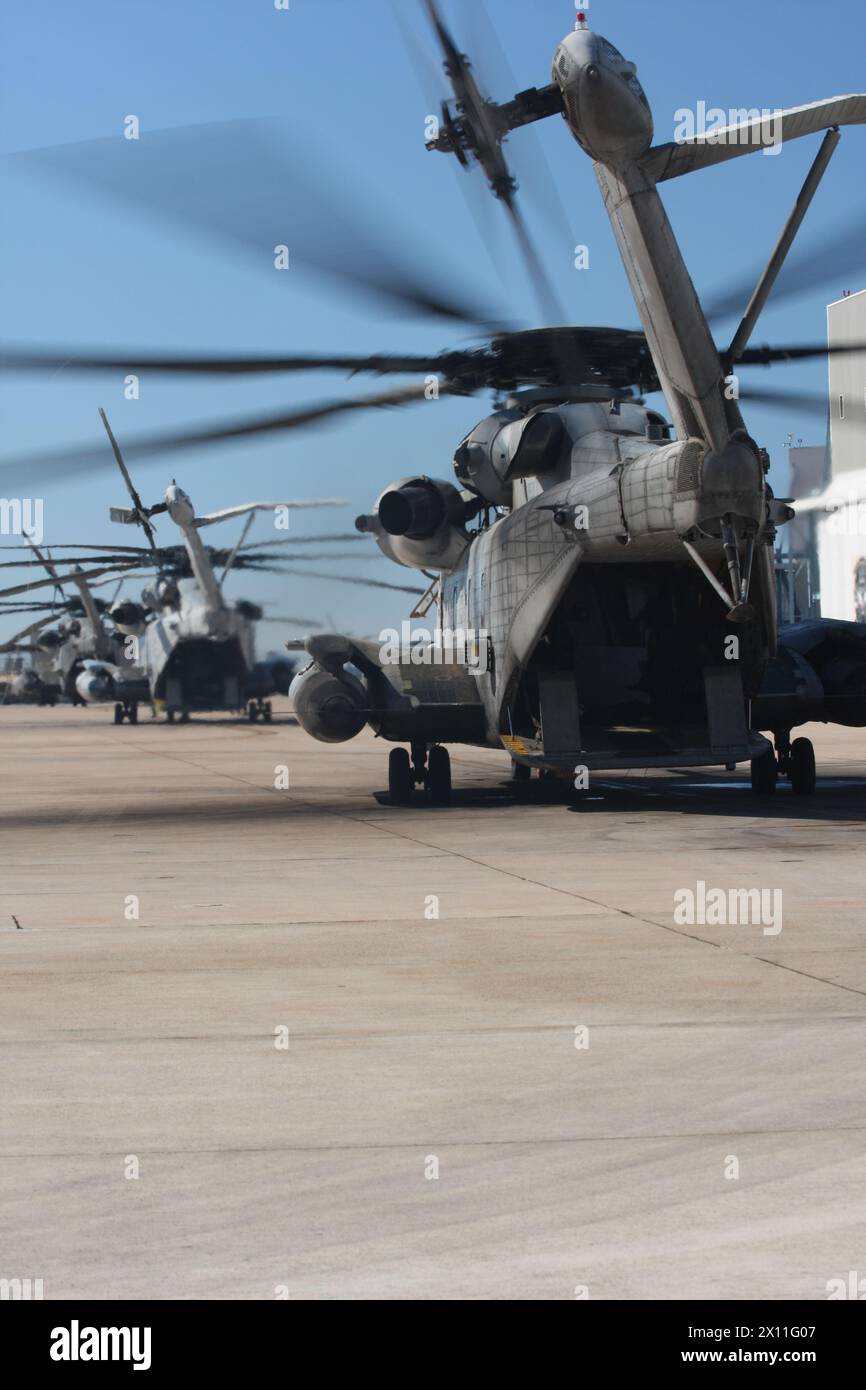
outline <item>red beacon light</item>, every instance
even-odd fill
[[[586,15],[582,10],[578,10],[576,17],[576,21],[575,28],[578,30],[587,30],[587,22]]]

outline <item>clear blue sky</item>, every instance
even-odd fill
[[[418,84],[388,0],[292,0],[288,12],[274,10],[272,0],[39,0],[6,0],[0,35],[2,153],[120,133],[124,115],[137,114],[143,130],[260,115],[284,118],[299,154],[317,166],[323,179],[359,190],[368,220],[382,221],[380,193],[399,203],[406,253],[424,263],[446,255],[469,283],[488,288],[528,324],[535,319],[530,291],[501,227],[501,281],[490,263],[447,160],[423,149],[423,118],[433,106]],[[227,249],[47,177],[0,164],[2,340],[15,343],[271,352],[437,350],[462,340],[443,323],[400,320],[295,267],[281,279]],[[719,4],[596,0],[589,9],[590,22],[636,63],[654,112],[657,142],[673,138],[675,110],[685,106],[781,107],[866,88],[866,17],[851,0],[750,0]],[[156,501],[172,475],[191,493],[199,512],[256,497],[343,495],[352,500],[345,512],[307,514],[296,530],[347,529],[390,479],[417,471],[448,478],[454,445],[486,410],[481,398],[347,419],[325,430],[161,461],[135,470],[144,499]],[[371,378],[346,382],[338,375],[222,382],[146,380],[139,402],[125,402],[119,378],[9,377],[1,384],[2,456],[101,439],[96,406],[105,405],[119,437],[368,389]],[[775,159],[757,154],[664,186],[663,195],[698,290],[713,288],[765,258],[792,203],[819,139],[794,143]],[[573,240],[590,248],[590,271],[572,269],[571,249],[526,208],[574,323],[638,325],[589,162],[557,119],[532,128],[559,185]],[[329,582],[237,577],[232,592],[368,633],[406,614],[406,598]],[[486,0],[519,88],[548,82],[552,53],[575,19],[571,0]],[[46,541],[129,541],[108,519],[108,506],[123,500],[118,478],[106,473],[25,490],[46,497]],[[863,200],[866,129],[846,130],[802,236],[816,245]],[[755,341],[794,342],[824,339],[826,302],[855,285],[849,278],[766,312]],[[772,451],[776,491],[785,489],[785,437],[820,443],[822,426],[798,411],[754,409],[746,415],[751,432]],[[483,74],[490,65],[473,37],[473,0],[442,0],[446,15]],[[772,383],[823,390],[826,370],[820,365],[776,369]],[[410,26],[430,44],[417,0],[395,0]],[[355,571],[414,582],[383,560],[355,563]],[[522,134],[516,131],[507,146],[519,164]],[[513,94],[505,79],[489,93],[504,100]],[[238,529],[233,522],[218,534],[228,544]],[[163,519],[159,538],[173,541],[173,528]],[[267,629],[264,645],[277,645],[279,629]],[[24,622],[1,620],[4,636]],[[269,534],[260,521],[251,539]]]

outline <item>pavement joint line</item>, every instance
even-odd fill
[[[504,1034],[526,1035],[562,1032],[570,1037],[573,1033],[573,1019],[563,1023],[490,1026],[486,1027],[367,1030],[349,1029],[339,1032],[291,1032],[291,1042],[405,1040],[411,1038],[447,1038],[453,1036],[492,1037]],[[142,1042],[216,1042],[220,1043],[273,1041],[273,1033],[175,1034],[142,1033],[120,1036],[115,1031],[101,1036],[88,1030],[61,1031],[50,1036],[5,1038],[0,1034],[0,1047],[30,1046],[37,1045],[54,1046],[58,1043],[106,1044],[138,1046]],[[834,1024],[866,1023],[866,1015],[796,1016],[777,1019],[745,1020],[741,1018],[725,1020],[635,1021],[587,1022],[586,1026],[597,1031],[612,1031],[697,1029],[701,1030],[786,1028],[812,1025],[821,1028]]]
[[[427,1137],[405,1141],[309,1144],[235,1145],[150,1149],[139,1146],[136,1151],[138,1156],[219,1155],[241,1154],[417,1151],[426,1147],[444,1151],[451,1149],[528,1148],[615,1143],[677,1142],[681,1141],[756,1138],[774,1136],[859,1134],[866,1132],[865,1123],[855,1125],[803,1126],[748,1129],[696,1131],[579,1136],[534,1136],[478,1140],[460,1139],[443,1140]],[[116,1157],[117,1149],[87,1151],[19,1151],[0,1154],[0,1163],[23,1159],[99,1159]]]
[[[716,949],[722,949],[723,943],[713,941],[694,933],[682,931],[671,925],[659,923],[635,913],[572,891],[543,883],[524,874],[489,864],[464,852],[453,849],[445,852],[450,856],[542,889],[563,895],[573,900],[591,904],[608,912],[625,916],[632,920]],[[269,795],[281,795],[297,804],[309,806],[317,805],[291,794],[289,789],[279,791],[209,767],[193,760],[165,750],[154,750],[157,756],[195,767],[201,771]],[[745,957],[800,976],[834,989],[838,989],[866,998],[866,990],[840,984],[764,957]],[[410,834],[400,832],[395,828],[374,823],[372,828],[382,833],[433,849],[441,848]],[[360,824],[369,823],[360,817],[326,805],[321,808],[328,814]],[[749,821],[749,825],[765,825],[766,821],[756,816]]]

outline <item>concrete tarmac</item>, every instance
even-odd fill
[[[504,754],[453,748],[453,806],[393,808],[385,795],[387,746],[367,735],[336,748],[316,744],[291,722],[283,702],[271,727],[205,717],[186,725],[112,726],[109,709],[1,709],[2,809],[0,927],[0,1278],[42,1278],[45,1298],[542,1299],[827,1299],[829,1281],[866,1275],[866,733],[815,727],[819,794],[755,800],[743,771],[594,776],[576,807],[539,785],[513,790]],[[781,916],[733,925],[677,920],[675,893],[750,887],[782,892]]]

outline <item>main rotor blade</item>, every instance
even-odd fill
[[[275,434],[320,424],[337,416],[377,407],[396,406],[426,400],[428,387],[420,384],[374,395],[326,402],[272,415],[257,416],[238,421],[184,430],[170,430],[132,440],[125,445],[125,457],[139,459],[172,452],[198,449],[219,443],[269,434]],[[0,477],[15,473],[17,469],[42,469],[46,475],[60,479],[104,468],[106,461],[104,450],[89,445],[76,448],[29,455],[15,460],[0,460]],[[458,394],[449,388],[441,386],[438,394]]]
[[[88,572],[80,572],[75,575],[66,575],[60,576],[59,580],[55,578],[50,578],[41,579],[0,590],[0,597],[9,597],[62,582],[72,583],[74,579],[92,580],[108,573],[116,574],[118,566],[113,566],[109,568],[102,568]]]
[[[384,589],[417,595],[425,593],[426,589],[401,585],[360,576],[335,575],[330,573],[285,568],[278,572],[287,575],[292,575],[309,579],[313,578],[323,580],[354,584],[358,586]]]
[[[839,294],[848,276],[866,274],[866,236],[864,230],[866,211],[861,209],[837,234],[822,244],[791,252],[770,294],[768,306],[835,281]],[[708,295],[702,300],[705,317],[710,321],[742,313],[763,270],[763,266],[758,266],[731,285]]]
[[[122,135],[24,151],[5,158],[8,164],[28,171],[43,170],[91,187],[102,193],[245,250],[273,277],[279,248],[285,247],[289,266],[302,263],[404,313],[438,317],[474,326],[489,325],[496,316],[470,293],[457,290],[457,276],[447,271],[422,273],[403,249],[424,239],[400,225],[399,210],[378,190],[370,188],[346,205],[346,175],[335,176],[333,193],[318,185],[313,171],[326,165],[311,149],[307,131],[302,141],[292,132],[296,145],[304,149],[304,161],[290,155],[285,130],[275,121],[253,118],[141,132],[139,140],[125,140]],[[377,227],[363,213],[373,207],[383,211]]]
[[[112,555],[110,551],[107,555],[101,556],[89,555],[68,557],[64,557],[64,564],[81,566],[95,563],[98,559],[107,564],[112,563],[119,565],[138,563],[138,558],[122,554]],[[5,568],[46,567],[42,558],[31,560],[22,559],[0,562],[0,569]],[[50,574],[59,584],[61,580],[52,567]],[[68,575],[62,577],[68,579]]]
[[[169,375],[234,375],[243,376],[326,370],[344,370],[349,373],[400,374],[437,371],[443,365],[441,355],[424,356],[408,354],[338,355],[297,355],[283,356],[251,355],[236,357],[204,354],[170,355],[137,350],[102,353],[76,349],[43,350],[10,346],[0,351],[0,369],[22,372],[63,369],[74,372],[150,372]]]
[[[264,623],[277,623],[293,626],[310,627],[315,628],[321,626],[321,619],[314,619],[277,615],[265,615],[257,621]]]
[[[549,279],[544,269],[539,255],[533,243],[522,214],[517,206],[514,193],[508,193],[502,200],[505,206],[518,243],[519,249],[532,282],[539,305],[551,325],[565,323],[565,314]]]
[[[819,359],[824,357],[866,353],[866,342],[855,343],[796,345],[777,347],[766,346],[747,348],[737,360],[736,365],[769,365],[780,362]]]
[[[826,418],[829,410],[829,400],[826,394],[803,392],[793,388],[754,388],[741,385],[739,389],[739,399],[755,405],[781,406],[790,411],[795,410],[803,413]]]
[[[86,550],[104,552],[111,554],[116,554],[149,556],[152,552],[146,547],[99,545],[87,543],[69,543],[57,544],[51,544],[51,551],[64,550]],[[11,551],[30,550],[31,546],[1,545],[0,551]]]
[[[338,533],[280,538],[268,541],[249,543],[242,548],[245,552],[258,549],[265,549],[277,545],[293,545],[316,544],[330,542],[345,542],[368,543],[369,538],[365,535],[358,534],[359,533]]]

